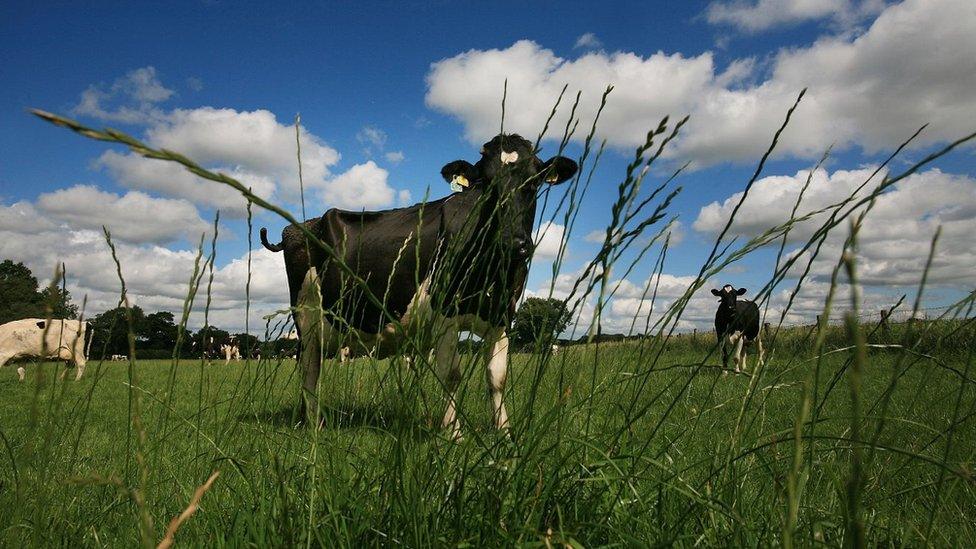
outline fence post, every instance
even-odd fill
[[[890,335],[890,326],[888,320],[891,314],[892,310],[882,308],[880,312],[881,321],[880,322],[880,326],[884,335]]]
[[[768,338],[771,331],[771,323],[767,322],[766,321],[763,325],[763,337]]]

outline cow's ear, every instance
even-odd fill
[[[739,288],[736,293],[739,297],[740,296],[745,294],[747,290],[744,288]]]
[[[445,165],[441,170],[441,174],[445,181],[449,183],[454,187],[465,188],[469,188],[472,182],[477,179],[475,167],[470,163],[464,160],[455,160]]]
[[[567,181],[575,175],[578,169],[577,163],[571,159],[561,156],[556,156],[547,161],[543,166],[542,171],[545,182],[550,184],[557,185]]]
[[[716,296],[717,297],[721,297],[721,295],[722,295],[720,291],[716,289],[712,289],[711,291],[712,295]]]

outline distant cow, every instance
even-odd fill
[[[241,355],[240,350],[235,340],[231,339],[229,343],[225,343],[220,346],[221,352],[225,358],[225,364],[229,364],[230,360],[241,360]]]
[[[126,361],[128,360],[128,356],[123,354],[112,354],[110,358],[111,361]]]
[[[0,325],[0,368],[12,359],[24,357],[53,358],[72,362],[76,368],[75,381],[82,377],[86,365],[85,346],[86,324],[79,320],[35,319],[19,320]],[[17,369],[20,381],[25,380],[25,370],[22,366]]]
[[[472,331],[487,341],[488,377],[497,428],[507,427],[508,420],[502,397],[508,369],[508,339],[506,333],[525,283],[528,262],[533,250],[532,235],[537,193],[544,184],[559,184],[571,178],[578,169],[576,162],[559,155],[543,163],[536,155],[532,143],[516,135],[499,135],[484,145],[476,165],[460,159],[444,166],[441,173],[457,192],[441,199],[394,210],[371,212],[328,210],[322,217],[306,221],[304,227],[333,249],[406,331],[397,328],[375,303],[365,298],[361,286],[352,282],[326,251],[305,239],[298,226],[285,227],[280,244],[270,244],[262,228],[262,244],[271,251],[284,251],[291,301],[301,343],[300,361],[304,371],[303,404],[310,404],[316,395],[321,355],[334,356],[347,344],[356,356],[374,351],[377,359],[403,351],[402,342],[416,333],[435,350],[438,375],[449,395],[443,426],[459,436],[454,396],[461,378],[456,350],[459,331]]]
[[[740,372],[746,369],[746,346],[756,344],[758,357],[757,366],[762,364],[764,360],[764,352],[760,335],[760,316],[758,306],[754,302],[746,300],[737,300],[737,297],[745,294],[746,288],[735,289],[732,285],[726,285],[720,290],[712,289],[711,293],[721,299],[715,318],[715,327],[722,349],[723,367],[728,368],[729,349],[734,346],[734,357],[735,371]]]

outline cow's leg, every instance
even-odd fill
[[[744,335],[740,334],[736,339],[734,352],[735,370],[737,374],[743,371],[745,367],[744,362],[745,358],[744,341]]]
[[[321,363],[321,356],[323,340],[322,295],[316,267],[311,267],[306,275],[297,299],[295,316],[299,331],[303,334],[299,342],[299,371],[303,373],[303,383],[301,393],[301,408],[306,419],[317,427],[319,414],[317,394]]]
[[[86,365],[87,359],[83,348],[84,342],[84,330],[75,342],[75,348],[73,360],[76,370],[75,381],[79,381],[83,375]]]
[[[503,395],[508,373],[508,356],[509,342],[505,330],[498,330],[489,341],[491,354],[488,358],[487,369],[488,384],[491,396],[493,409],[493,418],[497,429],[508,429],[509,425],[507,412],[504,404]]]
[[[723,370],[723,374],[728,371],[729,351],[729,347],[731,343],[731,333],[726,335],[722,336],[721,343],[722,365]]]
[[[435,345],[436,367],[437,374],[447,393],[447,407],[442,422],[442,427],[447,430],[452,438],[458,441],[461,437],[460,423],[456,413],[456,392],[461,380],[460,365],[460,360],[457,352],[458,328],[456,324],[449,321],[445,321],[436,326],[434,335]]]
[[[19,377],[19,381],[23,382],[25,379],[26,369],[22,366],[17,367],[17,372]]]

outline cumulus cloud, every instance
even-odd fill
[[[20,201],[7,206],[0,203],[0,231],[6,231],[11,233],[30,234],[55,228],[54,224],[43,216],[39,214],[35,207],[28,201]]]
[[[128,188],[183,198],[198,205],[212,207],[231,217],[243,217],[246,212],[246,200],[235,190],[227,186],[200,178],[188,172],[181,166],[171,162],[145,158],[131,153],[125,154],[110,150],[102,154],[93,164],[97,167],[107,170],[117,182]],[[233,168],[220,170],[237,179],[251,188],[256,195],[266,199],[272,199],[276,189],[276,183],[272,178],[247,171],[241,168]]]
[[[630,52],[586,53],[574,59],[563,58],[533,41],[522,40],[505,49],[471,50],[433,64],[427,78],[427,105],[461,119],[468,140],[481,143],[497,131],[503,81],[508,78],[507,127],[533,136],[543,125],[564,83],[584,92],[579,112],[584,120],[591,120],[608,83],[615,86],[600,122],[600,131],[611,145],[630,148],[643,142],[647,131],[664,116],[691,113],[691,119],[670,154],[702,164],[757,158],[765,149],[784,114],[802,88],[810,90],[778,147],[779,155],[817,157],[829,143],[838,148],[856,146],[870,152],[896,145],[924,123],[931,125],[915,147],[953,139],[970,131],[976,108],[976,55],[976,19],[967,0],[909,0],[886,8],[865,31],[855,34],[823,37],[810,46],[780,50],[771,63],[767,76],[757,74],[753,59],[735,59],[723,71],[718,68],[710,51],[691,57],[660,52],[644,57]],[[565,123],[568,107],[555,120],[556,128]]]
[[[185,237],[194,240],[211,229],[201,218],[193,204],[185,200],[154,198],[140,192],[129,192],[122,196],[100,190],[95,186],[77,185],[72,187],[40,195],[36,201],[36,209],[49,218],[62,222],[73,228],[99,230],[104,225],[111,231],[114,237],[137,243],[151,243],[162,244]]]
[[[178,151],[199,162],[208,165],[237,167],[243,171],[270,178],[276,182],[279,195],[285,200],[294,201],[299,198],[299,188],[294,127],[278,122],[274,114],[267,110],[241,111],[204,107],[190,110],[178,109],[169,113],[165,119],[149,127],[146,135],[150,144]],[[300,134],[302,153],[302,173],[306,188],[322,187],[330,174],[330,168],[340,160],[340,154],[302,126]]]
[[[976,262],[976,241],[972,237],[972,229],[976,224],[976,180],[970,177],[944,173],[936,168],[904,178],[879,197],[874,208],[867,216],[859,234],[859,275],[864,284],[883,285],[917,284],[921,277],[934,233],[940,225],[942,233],[929,277],[930,282],[975,284],[976,274],[972,267]],[[731,228],[732,233],[753,236],[775,225],[786,222],[802,187],[811,172],[801,171],[792,176],[770,176],[756,182],[742,206]],[[798,214],[803,215],[824,208],[849,196],[868,179],[874,168],[840,170],[830,173],[822,169],[813,173]],[[716,233],[723,227],[742,195],[738,192],[720,203],[714,202],[703,207],[693,225],[698,232]],[[814,273],[824,278],[839,256],[847,230],[846,225],[836,228],[827,241]],[[793,242],[806,242],[825,219],[825,213],[795,227],[790,234]],[[857,194],[862,197],[873,191],[883,173]]]
[[[705,11],[705,19],[712,24],[731,25],[745,32],[757,32],[777,26],[795,24],[810,21],[829,19],[840,25],[848,25],[881,11],[885,5],[884,0],[853,1],[849,0],[765,0],[747,1],[737,0],[730,2],[712,2]]]
[[[588,32],[578,37],[574,45],[574,49],[600,49],[603,45],[602,43],[595,34],[591,32]]]
[[[403,189],[398,191],[397,195],[398,197],[398,204],[401,206],[406,206],[411,205],[412,201],[412,196],[410,190]]]
[[[535,245],[533,256],[534,260],[551,259],[556,258],[565,238],[565,226],[556,223],[551,221],[545,221],[533,232],[533,241]]]
[[[323,201],[340,208],[356,210],[381,208],[392,204],[394,200],[395,190],[387,184],[388,173],[385,169],[378,167],[372,160],[362,164],[357,164],[345,172],[327,182],[323,191]]]
[[[0,226],[0,256],[25,263],[40,279],[53,272],[54,266],[64,261],[68,275],[68,288],[79,305],[83,296],[88,296],[87,316],[115,307],[118,303],[120,288],[111,254],[100,231],[64,229],[44,230],[29,234],[11,232]],[[196,252],[188,250],[172,250],[163,246],[116,241],[116,246],[130,301],[148,311],[165,310],[179,314],[186,296]],[[287,287],[281,283],[286,278],[281,257],[258,247],[252,255],[250,296],[251,300],[250,328],[258,332],[264,323],[261,317],[286,307],[288,302]],[[247,259],[246,254],[215,270],[210,316],[212,324],[231,331],[241,331],[244,327],[245,286],[247,279]],[[206,281],[204,279],[191,321],[191,328],[202,325],[202,310]]]
[[[126,123],[142,123],[162,116],[162,112],[158,109],[157,104],[167,100],[173,95],[174,91],[165,87],[159,80],[154,67],[148,66],[133,70],[122,77],[115,80],[111,86],[97,85],[90,86],[82,94],[79,104],[72,109],[72,113],[79,116],[88,116],[106,121]]]
[[[602,333],[634,335],[647,332],[656,333],[662,326],[661,322],[694,283],[695,276],[664,273],[641,279],[612,279],[608,286],[609,291],[599,313],[599,322]],[[830,287],[829,283],[816,280],[807,280],[790,305],[790,295],[793,288],[788,284],[774,291],[763,308],[766,321],[776,325],[785,311],[784,326],[811,325],[821,313]],[[679,318],[671,317],[664,331],[669,332],[673,325],[678,333],[696,330],[707,333],[714,329],[714,319],[718,303],[709,290],[736,281],[723,272],[694,292],[684,306]],[[560,273],[554,280],[547,280],[534,289],[527,290],[525,297],[553,297],[566,300],[583,271]],[[577,338],[586,334],[597,313],[597,297],[595,293],[577,307],[572,322],[562,336]],[[889,292],[862,288],[861,297],[861,313],[866,321],[877,320],[877,310],[892,306],[897,299],[892,297]],[[850,307],[850,286],[841,282],[835,292],[831,319],[836,323]],[[755,299],[760,288],[747,285],[746,299]],[[579,297],[580,291],[576,292],[574,299]]]
[[[293,205],[299,203],[301,189],[296,158],[296,136],[294,126],[279,122],[274,114],[266,110],[242,111],[226,108],[202,107],[190,109],[161,110],[157,105],[174,94],[162,84],[151,66],[130,72],[108,87],[93,86],[83,94],[82,103],[73,111],[78,115],[139,124],[145,127],[144,140],[151,146],[180,152],[209,169],[226,173],[250,187],[261,198]],[[230,217],[243,217],[247,203],[237,192],[225,186],[198,178],[177,165],[108,150],[95,163],[96,167],[107,170],[120,184],[128,188],[188,200],[200,206],[217,208]],[[302,126],[298,136],[301,147],[301,173],[307,197],[331,197],[337,200],[321,205],[358,209],[392,205],[395,192],[386,185],[386,171],[380,173],[374,164],[353,167],[337,179],[332,173],[341,158],[337,150]],[[357,136],[368,149],[382,153],[387,139],[384,131],[368,125]],[[383,155],[391,163],[401,162],[405,156],[400,150]],[[105,105],[107,100],[122,101],[128,105],[110,112]],[[358,202],[354,193],[357,188],[364,192]]]

